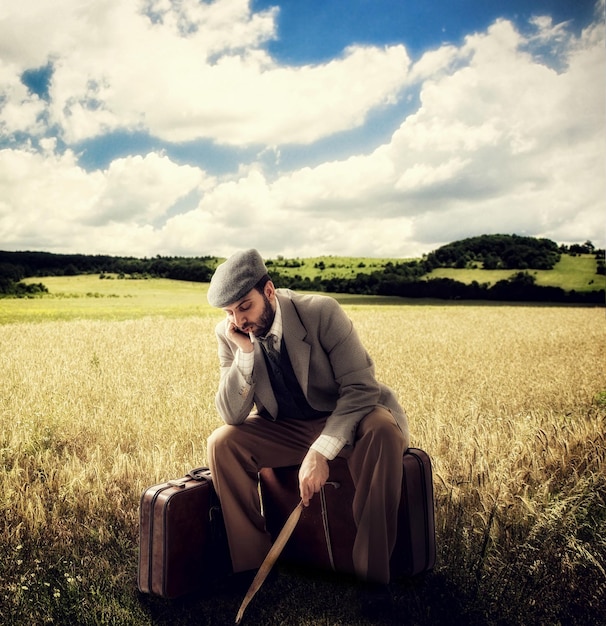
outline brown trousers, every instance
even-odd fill
[[[312,444],[322,431],[326,419],[307,421],[284,419],[272,422],[258,416],[251,416],[238,426],[224,425],[213,432],[208,440],[208,456],[214,484],[222,506],[234,572],[259,568],[272,543],[261,510],[258,486],[258,472],[263,467],[280,467],[300,464]],[[402,484],[402,457],[405,450],[405,441],[403,435],[391,413],[383,407],[377,407],[359,422],[354,446],[343,450],[341,456],[346,457],[356,490],[353,503],[353,515],[357,528],[352,557],[356,573],[359,579],[388,584],[390,576],[389,560],[395,544],[397,532],[397,516]]]

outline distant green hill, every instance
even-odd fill
[[[269,270],[289,279],[298,277],[312,281],[316,279],[355,279],[358,274],[370,275],[374,272],[386,272],[392,267],[405,263],[423,263],[422,259],[320,256],[307,258],[267,260]],[[576,255],[562,254],[551,270],[524,270],[536,278],[536,284],[540,286],[558,287],[567,291],[575,290],[581,292],[595,291],[606,288],[606,276],[597,274],[599,261],[591,254]],[[495,285],[498,281],[510,279],[518,270],[508,269],[482,269],[478,267],[461,269],[449,267],[434,269],[423,274],[425,279],[447,278],[469,285],[475,281],[480,284]]]
[[[568,291],[586,292],[604,289],[606,285],[606,276],[597,274],[598,262],[594,255],[587,254],[576,256],[563,254],[552,270],[525,270],[534,277],[538,286],[558,287]],[[505,280],[511,277],[514,271],[510,269],[493,270],[477,269],[438,268],[427,274],[425,278],[449,278],[470,285],[474,280],[480,284],[486,283],[493,285],[501,280]]]
[[[304,258],[285,258],[265,259],[271,276],[277,286],[303,290],[347,294],[393,296],[413,298],[472,299],[555,302],[604,303],[604,255],[589,242],[568,247],[559,246],[553,241],[513,235],[482,235],[447,244],[420,259],[323,256]],[[208,282],[221,258],[211,256],[199,257],[164,257],[142,258],[71,254],[66,255],[37,252],[0,252],[0,294],[11,297],[44,294],[44,284],[26,285],[21,280],[32,277],[90,275],[99,274],[101,278],[126,278],[131,279],[164,278],[186,281]]]
[[[359,274],[370,274],[377,271],[383,271],[391,265],[408,262],[418,263],[422,259],[381,258],[365,257],[329,256],[324,256],[288,259],[281,257],[266,260],[266,264],[270,272],[275,272],[283,276],[292,278],[298,276],[304,279],[312,280],[317,277],[325,279],[335,278],[344,279],[354,278]]]
[[[427,265],[432,268],[443,267],[451,267],[461,269],[479,267],[489,270],[499,269],[520,270],[536,269],[541,270],[551,270],[559,260],[563,250],[558,244],[548,239],[506,234],[495,234],[478,236],[460,240],[442,246],[428,255],[426,261]],[[588,246],[592,246],[591,242],[587,242]]]

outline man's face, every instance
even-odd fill
[[[257,337],[264,337],[270,329],[275,316],[275,291],[272,283],[268,281],[262,294],[254,288],[240,300],[223,309],[227,316],[229,321],[235,325],[237,329],[245,333],[252,333]]]

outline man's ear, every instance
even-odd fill
[[[265,295],[270,302],[274,302],[273,301],[275,297],[275,287],[272,281],[268,280],[265,285],[264,287],[264,291]]]

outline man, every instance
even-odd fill
[[[258,491],[258,470],[263,467],[276,467],[300,464],[299,479],[300,496],[306,506],[329,478],[328,461],[339,455],[346,458],[356,489],[352,510],[357,530],[352,557],[356,573],[361,580],[385,586],[390,578],[389,561],[396,540],[398,508],[402,481],[402,456],[409,444],[407,417],[390,389],[376,381],[373,363],[345,312],[333,298],[317,295],[303,295],[274,287],[260,254],[254,249],[236,253],[215,270],[208,292],[208,303],[223,310],[227,317],[216,326],[221,375],[215,404],[225,423],[208,438],[208,457],[214,483],[221,501],[234,573],[258,569],[272,544],[262,516]]]

